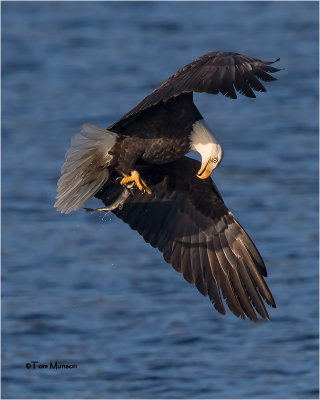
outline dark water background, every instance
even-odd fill
[[[318,4],[314,2],[179,2],[129,3],[49,2],[19,3],[2,3],[2,332],[2,397],[10,398],[316,398],[318,394],[318,206]],[[156,86],[183,65],[203,54],[215,50],[235,51],[268,60],[281,57],[278,81],[267,84],[268,92],[253,100],[242,97],[235,101],[218,96],[196,95],[196,103],[222,143],[226,156],[213,176],[227,204],[252,236],[264,258],[269,272],[268,282],[279,308],[270,311],[271,321],[257,324],[237,319],[229,312],[226,317],[221,317],[205,299],[165,262],[159,252],[145,244],[138,234],[113,216],[89,215],[81,211],[66,216],[58,214],[53,207],[59,171],[72,135],[86,122],[106,127],[135,105]],[[76,370],[27,370],[24,365],[32,360],[47,363],[55,360],[79,365]]]

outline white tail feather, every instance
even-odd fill
[[[109,174],[108,166],[113,158],[109,151],[116,142],[117,135],[110,131],[95,126],[90,124],[86,124],[82,128],[81,132],[73,136],[71,140],[71,147],[66,154],[66,160],[61,169],[61,176],[58,182],[58,191],[56,199],[55,208],[62,213],[68,213],[80,209],[82,205],[92,197],[104,184],[108,180]]]

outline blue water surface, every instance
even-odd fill
[[[2,389],[2,398],[318,398],[318,176],[318,2],[2,2]],[[223,97],[197,94],[194,101],[224,146],[224,161],[212,175],[227,204],[252,237],[266,262],[269,274],[267,281],[276,299],[277,309],[270,309],[271,321],[256,324],[238,319],[230,312],[224,317],[218,314],[207,299],[164,262],[160,253],[146,244],[141,237],[113,215],[87,214],[83,211],[60,216],[53,207],[57,180],[71,136],[87,122],[105,127],[116,121],[159,84],[179,68],[202,54],[216,50],[233,51],[268,60],[281,57],[278,81],[265,84],[269,92],[260,94],[253,100],[241,96],[235,101]],[[26,369],[25,364],[33,360],[43,364],[55,361],[78,365],[73,370]],[[96,199],[90,205],[101,205]]]

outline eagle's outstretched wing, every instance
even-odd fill
[[[161,102],[165,102],[184,93],[197,92],[204,92],[214,94],[222,93],[225,96],[235,99],[237,98],[236,91],[248,97],[256,97],[254,91],[266,92],[266,90],[260,81],[272,81],[277,79],[269,74],[280,70],[270,65],[279,60],[271,61],[264,61],[236,53],[230,52],[213,52],[202,56],[178,70],[175,74],[165,81],[135,107],[125,115],[116,123],[109,127],[110,130],[120,122]]]
[[[184,276],[187,281],[194,284],[202,294],[209,297],[214,306],[220,313],[226,314],[222,298],[224,297],[229,307],[234,314],[243,318],[248,317],[253,320],[257,320],[256,310],[264,319],[270,319],[262,299],[265,299],[270,306],[275,307],[274,299],[263,278],[267,275],[264,263],[251,239],[225,205],[212,179],[200,180],[195,176],[200,165],[198,161],[185,157],[172,163],[160,166],[147,165],[136,168],[152,189],[152,196],[138,191],[129,196],[122,206],[113,212],[133,229],[138,231],[148,243],[162,251],[165,260]],[[108,206],[124,189],[111,178],[96,195]]]

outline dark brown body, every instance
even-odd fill
[[[190,151],[190,143],[189,136],[192,130],[193,124],[202,117],[192,100],[192,94],[181,95],[178,102],[175,97],[168,101],[149,108],[142,112],[120,121],[109,129],[120,135],[110,153],[115,154],[111,166],[119,172],[128,173],[134,169],[137,163],[145,162],[149,164],[165,164],[176,160],[182,157]]]

